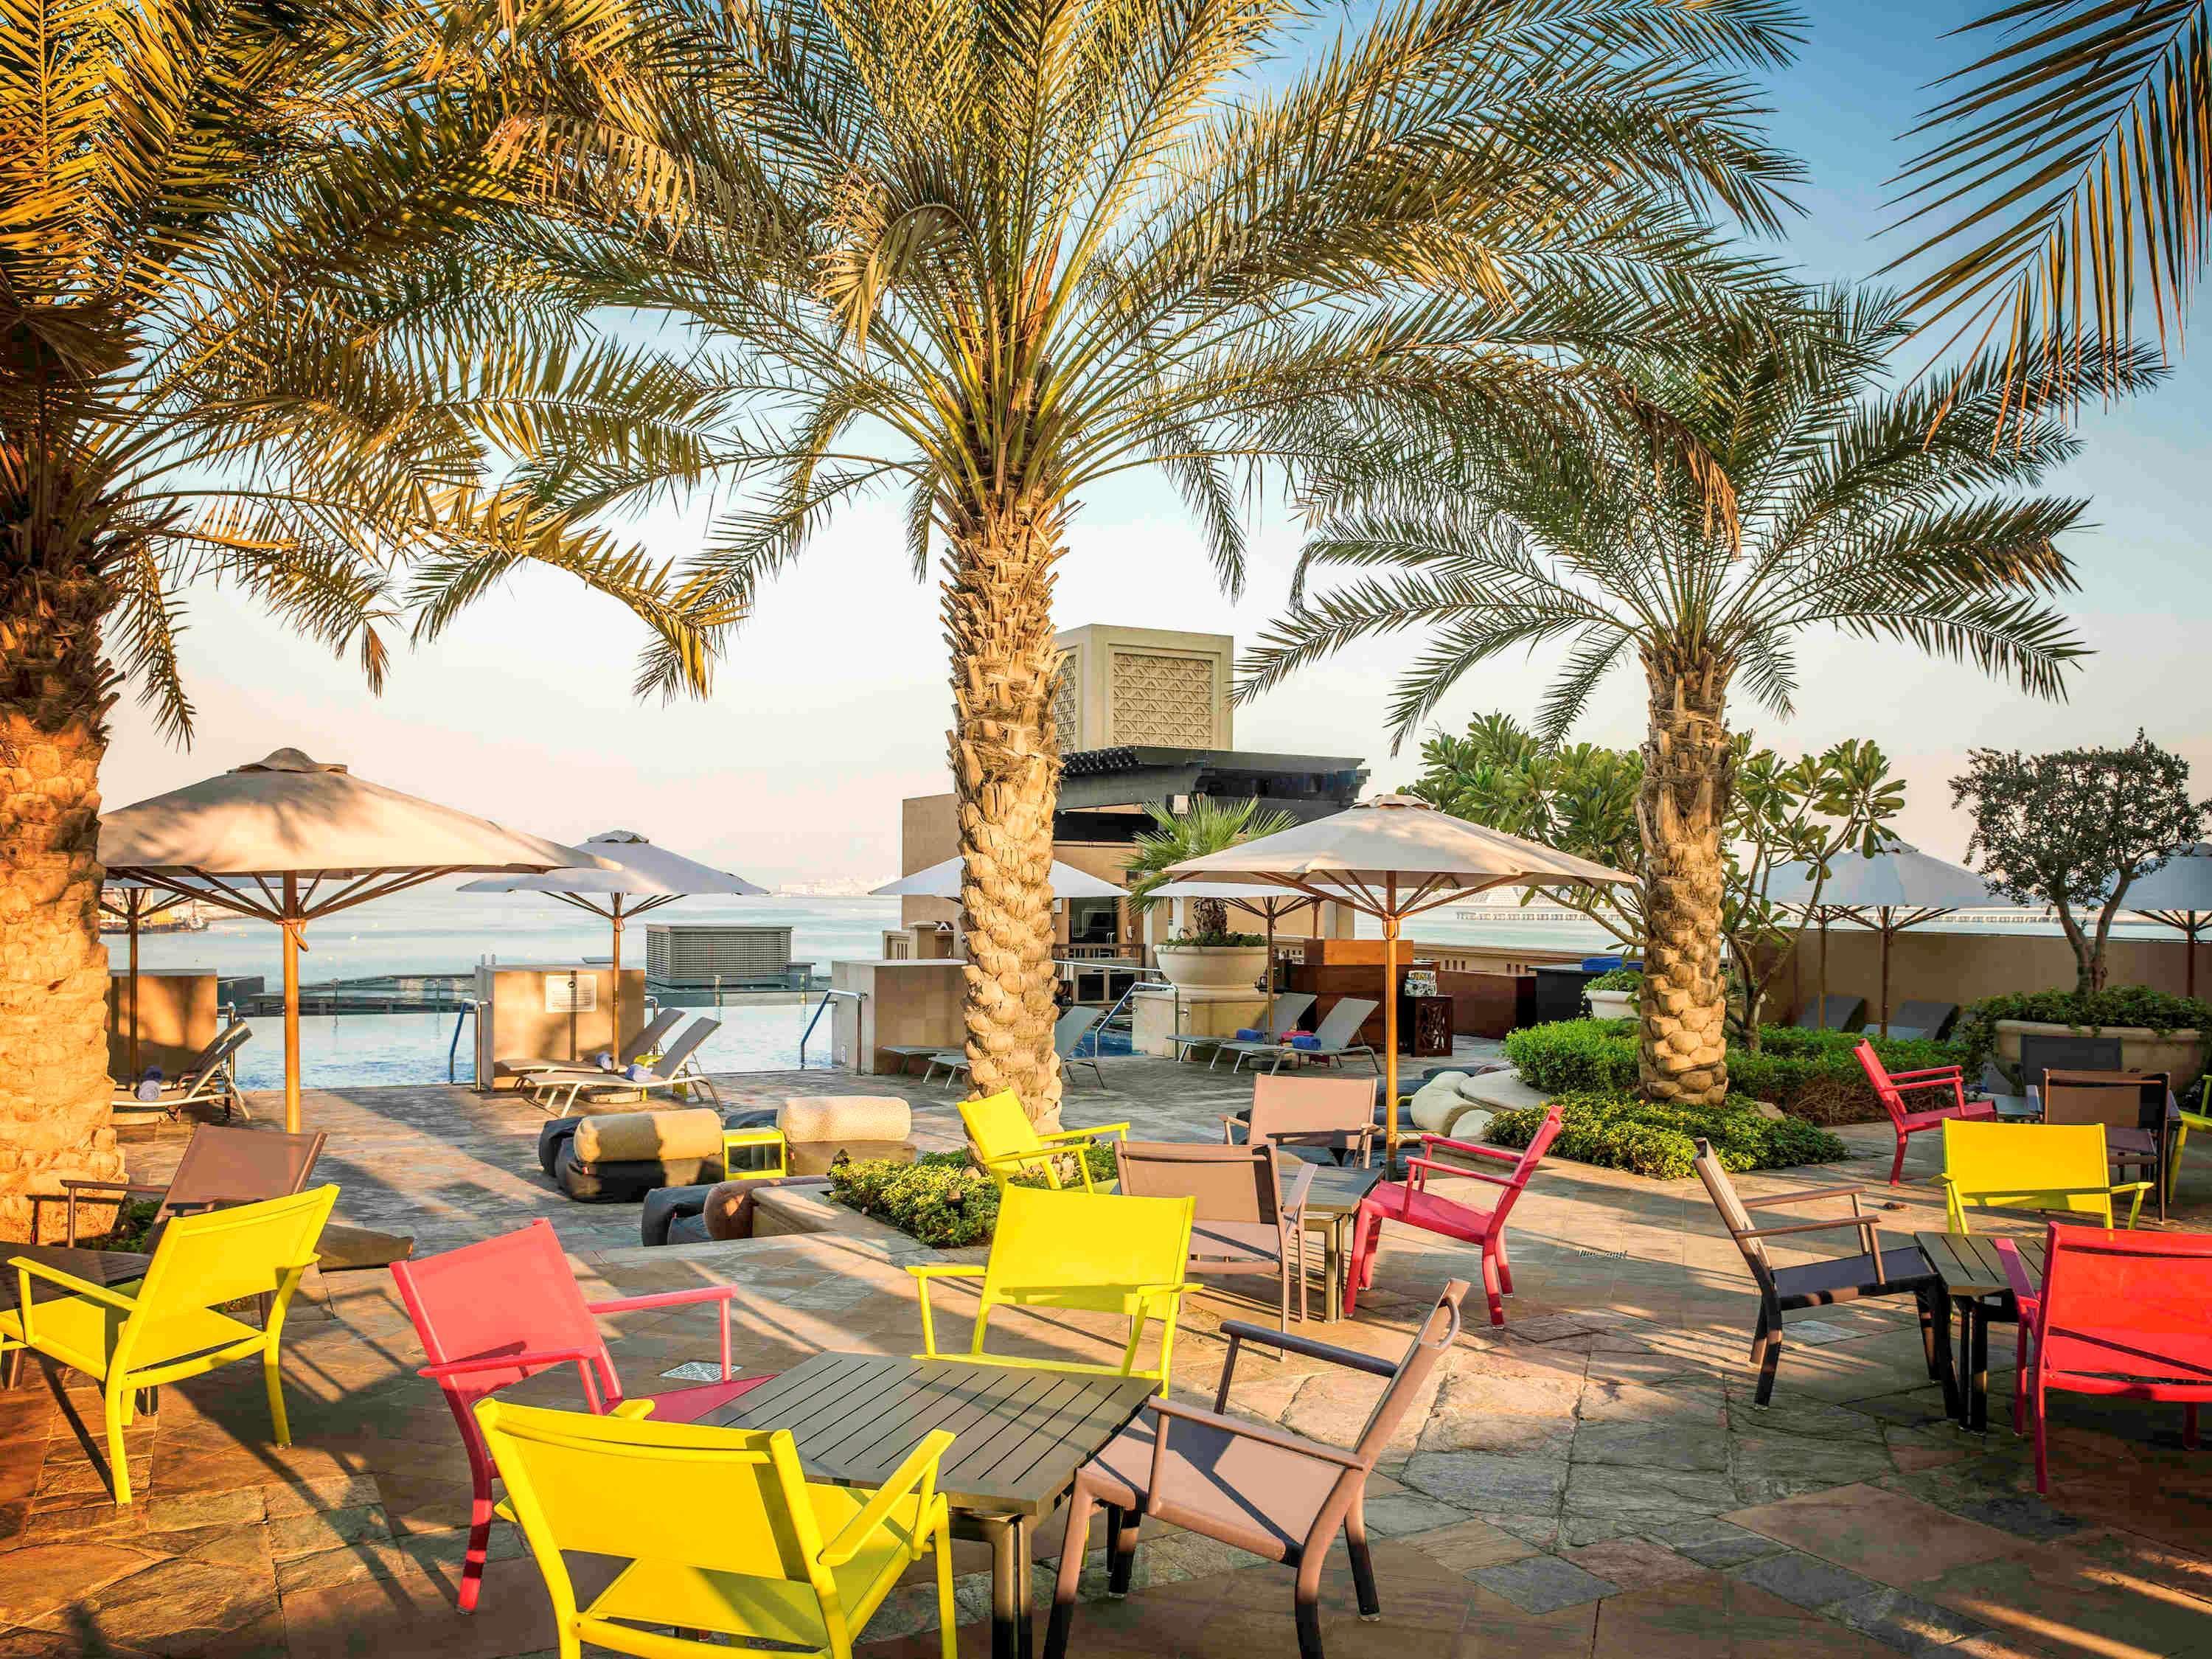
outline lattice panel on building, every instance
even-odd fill
[[[1111,690],[1113,737],[1116,744],[1205,747],[1216,742],[1213,726],[1213,664],[1206,659],[1119,651],[1113,657]]]
[[[1060,659],[1052,708],[1059,745],[1063,751],[1084,746],[1079,727],[1079,677],[1073,653],[1066,653]]]

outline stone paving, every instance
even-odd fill
[[[1772,1407],[1753,1408],[1744,1354],[1755,1309],[1740,1261],[1698,1188],[1552,1163],[1516,1210],[1510,1326],[1470,1328],[1399,1435],[1369,1499],[1384,1620],[1359,1622],[1340,1557],[1324,1583],[1323,1632],[1331,1655],[1567,1656],[2022,1655],[2103,1659],[2212,1651],[2212,1453],[2179,1448],[2179,1413],[2064,1398],[2054,1403],[2053,1500],[2037,1499],[2000,1375],[1987,1436],[1953,1429],[1923,1370],[1909,1310],[1866,1304],[1794,1322]],[[554,1645],[544,1590],[514,1536],[499,1533],[479,1612],[453,1610],[468,1487],[458,1438],[383,1273],[313,1275],[286,1332],[286,1375],[296,1443],[274,1449],[250,1366],[173,1386],[131,1433],[138,1503],[119,1511],[105,1498],[94,1395],[35,1364],[0,1403],[0,1659],[53,1655],[533,1656]],[[635,1207],[569,1205],[536,1171],[537,1114],[520,1101],[446,1088],[311,1091],[305,1114],[331,1137],[323,1171],[343,1186],[339,1219],[416,1236],[430,1250],[548,1215],[596,1294],[736,1281],[739,1363],[773,1370],[825,1346],[908,1352],[917,1334],[906,1262],[935,1258],[917,1245],[829,1235],[648,1252],[635,1249]],[[1172,1529],[1147,1534],[1133,1595],[1079,1608],[1072,1653],[1239,1658],[1292,1650],[1285,1572]],[[1139,1133],[1209,1139],[1250,1088],[1225,1072],[1128,1059],[1107,1065],[1111,1091],[1073,1090],[1067,1121],[1133,1121]],[[1380,1383],[1310,1363],[1244,1360],[1231,1409],[1340,1444],[1353,1438]],[[1446,1242],[1393,1230],[1358,1321],[1314,1330],[1334,1341],[1394,1356],[1443,1279],[1474,1263]],[[629,1389],[714,1351],[712,1316],[686,1309],[607,1322]],[[1210,1397],[1224,1350],[1215,1328],[1250,1307],[1212,1293],[1192,1302],[1174,1373],[1179,1396]],[[902,1589],[867,1632],[882,1656],[938,1651],[928,1592]],[[1759,1194],[1886,1175],[1884,1128],[1845,1131],[1856,1157],[1844,1164],[1742,1180]],[[811,1073],[728,1079],[730,1104],[855,1085]],[[1918,1150],[1886,1229],[1941,1225]],[[875,1079],[916,1102],[919,1140],[957,1144],[951,1095]],[[1103,1355],[1103,1333],[1062,1316],[1032,1327],[1041,1350]],[[2175,1225],[2212,1224],[2212,1156],[2186,1170]],[[132,1174],[159,1177],[182,1148],[180,1130],[131,1141]],[[980,1621],[987,1605],[981,1553],[959,1547],[963,1614]],[[517,1395],[565,1401],[574,1380],[547,1372]],[[969,1623],[963,1650],[986,1652],[986,1630]]]

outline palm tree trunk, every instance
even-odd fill
[[[119,1179],[124,1170],[111,1121],[106,1031],[109,965],[99,927],[98,775],[106,742],[103,720],[112,679],[100,655],[99,629],[106,586],[92,576],[47,577],[0,525],[0,1239],[20,1240],[62,1235],[62,1205],[33,1205],[33,1194],[58,1194],[64,1176]]]
[[[1055,1016],[1050,879],[1060,757],[1051,703],[1059,667],[1052,615],[1053,567],[1060,554],[1056,521],[1014,506],[972,514],[956,531],[943,611],[951,660],[956,725],[949,737],[963,869],[961,903],[968,949],[965,1001],[966,1051],[977,1094],[1012,1089],[1032,1120],[1056,1126],[1062,1079],[1051,1040]]]
[[[1641,993],[1640,1079],[1644,1091],[1653,1099],[1717,1104],[1726,1097],[1725,1001],[1722,926],[1724,870],[1723,834],[1734,770],[1725,723],[1726,679],[1721,663],[1705,653],[1667,655],[1653,650],[1645,655],[1650,713],[1638,810],[1644,853],[1644,898],[1648,933],[1645,975]]]

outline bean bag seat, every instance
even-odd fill
[[[709,1108],[606,1115],[580,1118],[555,1157],[550,1175],[568,1196],[579,1201],[638,1202],[656,1188],[719,1182],[723,1174],[720,1116]]]

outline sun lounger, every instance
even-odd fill
[[[695,1021],[665,1049],[652,1074],[641,1079],[593,1068],[545,1073],[525,1079],[522,1084],[535,1103],[556,1117],[571,1115],[591,1095],[601,1091],[616,1097],[697,1086],[719,1106],[719,1097],[708,1078],[692,1063],[695,1051],[721,1024],[716,1020],[702,1018]]]
[[[1798,1014],[1796,1024],[1803,1028],[1824,1029],[1833,1031],[1856,1031],[1864,1024],[1867,1002],[1863,997],[1833,994],[1824,999],[1808,998]]]
[[[1931,1000],[1906,1000],[1893,1012],[1887,1026],[1887,1036],[1893,1038],[1922,1038],[1939,1040],[1947,1036],[1960,1012],[1957,1005]]]
[[[1248,1060],[1272,1057],[1271,1073],[1279,1071],[1285,1060],[1294,1056],[1304,1061],[1326,1061],[1335,1065],[1350,1054],[1364,1054],[1379,1074],[1381,1067],[1373,1047],[1353,1041],[1361,1025],[1379,1005],[1372,1000],[1341,998],[1315,1030],[1316,1042],[1310,1047],[1289,1042],[1233,1042],[1222,1047],[1236,1055],[1236,1070]]]
[[[1280,1042],[1286,1038],[1315,1001],[1314,994],[1302,992],[1280,994],[1275,1000],[1273,1023],[1267,1030],[1266,1041]],[[1237,1040],[1218,1035],[1176,1032],[1168,1040],[1176,1046],[1176,1059],[1187,1058],[1188,1048],[1203,1045],[1213,1050],[1207,1064],[1210,1071],[1219,1057],[1224,1045]]]
[[[1104,1010],[1079,1006],[1066,1009],[1058,1018],[1054,1030],[1054,1048],[1064,1068],[1079,1065],[1089,1065],[1103,1090],[1107,1085],[1097,1065],[1095,1042],[1091,1055],[1078,1054],[1075,1051],[1081,1041],[1103,1018]],[[932,1055],[923,1081],[930,1081],[937,1066],[943,1066],[948,1069],[948,1083],[969,1074],[969,1062],[963,1050],[942,1050]]]
[[[642,1054],[656,1053],[684,1015],[681,1008],[663,1008],[650,1023],[640,1030],[621,1050],[618,1066],[627,1066]],[[533,1077],[552,1073],[573,1073],[593,1068],[586,1062],[572,1060],[537,1059],[496,1060],[495,1066],[510,1075]],[[601,1070],[602,1077],[611,1074]]]
[[[163,1082],[157,1099],[143,1100],[133,1091],[137,1079],[116,1086],[112,1104],[114,1109],[160,1110],[176,1121],[185,1106],[201,1101],[222,1101],[226,1121],[246,1110],[243,1097],[236,1084],[234,1062],[237,1051],[252,1036],[249,1024],[235,1020],[194,1059],[190,1067],[173,1082]]]

